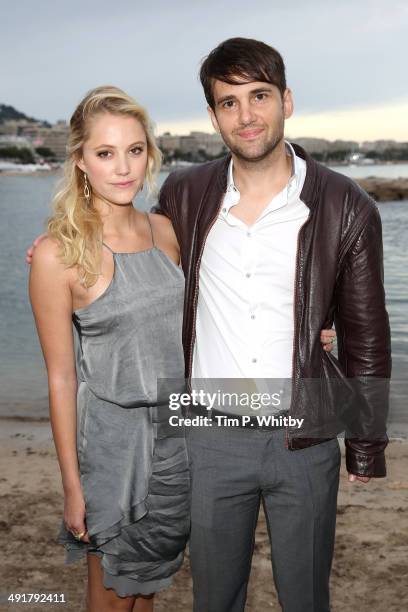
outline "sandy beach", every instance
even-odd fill
[[[0,419],[0,525],[1,565],[0,610],[63,610],[77,612],[86,609],[83,604],[86,574],[86,563],[69,566],[63,564],[63,549],[55,541],[62,514],[63,502],[59,471],[48,422],[31,422],[24,420]],[[368,485],[347,483],[343,462],[338,508],[336,549],[332,575],[332,612],[344,612],[354,609],[364,612],[402,612],[408,608],[408,441],[393,440],[388,447],[388,478],[371,481]],[[273,586],[267,531],[263,514],[258,525],[247,606],[247,610],[259,612],[280,610]],[[191,582],[187,555],[183,568],[176,577],[172,588],[157,595],[155,612],[189,612],[192,608]],[[7,597],[11,592],[28,593],[64,593],[66,604],[7,604]]]

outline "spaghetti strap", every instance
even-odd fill
[[[150,227],[151,236],[152,242],[152,246],[155,247],[155,244],[153,230],[149,215],[149,213],[147,212],[145,213]]]
[[[111,248],[111,247],[104,242],[102,240],[102,244],[114,255],[115,253]]]

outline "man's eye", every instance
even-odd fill
[[[223,103],[223,108],[232,108],[234,105],[234,101],[232,100],[228,100]]]
[[[98,152],[97,156],[101,158],[107,158],[110,154],[110,152],[108,151],[102,151]]]
[[[255,98],[258,101],[262,101],[266,98],[267,94],[263,93],[260,93],[256,95]]]

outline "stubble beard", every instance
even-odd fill
[[[264,143],[262,149],[252,155],[248,155],[245,149],[234,143],[229,141],[224,138],[225,143],[230,150],[237,158],[243,162],[252,164],[258,163],[263,161],[273,154],[276,148],[282,141],[284,137],[284,123],[282,122],[277,132],[275,132],[269,140]]]

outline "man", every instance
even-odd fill
[[[375,204],[354,182],[318,164],[299,147],[284,141],[284,122],[293,112],[292,92],[286,86],[284,61],[276,50],[257,40],[234,38],[221,43],[203,62],[200,75],[212,122],[232,154],[226,158],[170,174],[163,186],[156,211],[168,216],[173,223],[180,246],[186,285],[183,337],[187,379],[290,379],[292,384],[287,414],[305,421],[303,432],[292,428],[257,427],[252,418],[249,427],[192,427],[188,433],[192,483],[192,522],[190,546],[195,612],[238,612],[244,609],[259,506],[263,502],[271,540],[273,573],[280,603],[284,612],[327,612],[329,608],[329,576],[333,553],[340,456],[336,434],[346,429],[346,462],[350,481],[368,482],[371,477],[385,477],[387,381],[390,375],[390,336],[383,289],[381,223]],[[332,326],[334,320],[339,340],[339,363],[321,351],[318,330]],[[213,419],[222,414],[222,405],[209,412]],[[309,382],[319,381],[317,392]]]

